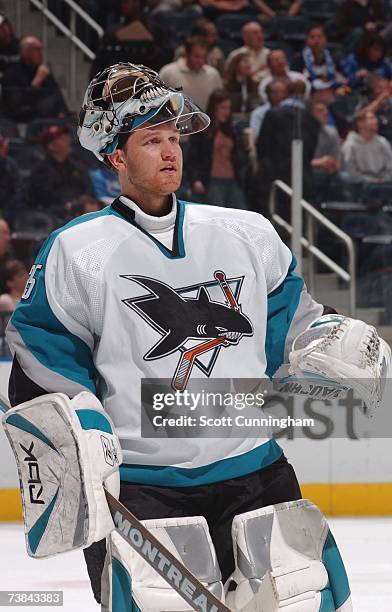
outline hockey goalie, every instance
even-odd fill
[[[105,69],[89,83],[80,113],[79,142],[117,173],[123,194],[104,210],[79,217],[50,235],[38,255],[21,300],[9,324],[6,335],[14,356],[9,388],[11,408],[2,419],[19,467],[28,554],[34,557],[44,557],[83,547],[95,598],[106,611],[174,612],[192,609],[116,532],[105,496],[103,484],[229,609],[268,612],[347,612],[352,609],[348,581],[342,559],[324,516],[313,503],[302,498],[295,472],[275,439],[266,437],[186,438],[142,438],[140,388],[142,378],[170,379],[173,389],[184,391],[191,380],[211,378],[270,379],[284,362],[289,362],[293,376],[305,371],[330,379],[356,379],[358,393],[373,412],[381,400],[383,379],[390,373],[391,351],[372,326],[329,311],[313,300],[295,269],[295,260],[267,219],[256,213],[208,205],[196,205],[176,198],[182,175],[181,137],[209,128],[209,117],[182,92],[170,87],[147,67],[124,62]],[[202,599],[193,609],[208,610]]]

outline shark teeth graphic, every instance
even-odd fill
[[[240,338],[241,334],[242,333],[236,332],[225,332],[221,334],[219,334],[230,340],[236,340]]]

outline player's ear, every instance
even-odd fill
[[[107,156],[108,160],[113,167],[117,172],[122,169],[126,168],[125,159],[125,155],[123,150],[121,149],[117,149],[112,153],[108,155]]]

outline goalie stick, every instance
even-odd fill
[[[190,607],[198,612],[230,612],[230,609],[226,606],[195,577],[183,564],[120,502],[104,488],[106,497],[116,530],[135,551],[187,602]],[[8,401],[0,391],[0,412],[6,412],[10,407]]]
[[[227,345],[224,335],[220,337],[204,342],[184,352],[179,361],[172,382],[172,386],[175,390],[182,391],[186,388],[196,357],[220,345]],[[225,295],[228,306],[234,311],[239,312],[240,308],[226,280],[226,274],[222,271],[215,271],[214,276]]]

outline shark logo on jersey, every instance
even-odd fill
[[[123,300],[126,305],[134,310],[152,327],[162,335],[159,341],[144,354],[145,361],[159,359],[181,350],[182,357],[192,355],[192,362],[189,369],[188,379],[191,367],[195,365],[209,377],[222,347],[237,345],[244,336],[253,336],[253,326],[248,317],[242,313],[238,301],[244,277],[240,277],[226,280],[224,272],[218,271],[214,273],[215,281],[175,289],[160,281],[148,277],[122,275],[122,277],[135,282],[150,292],[146,295]],[[205,353],[209,353],[207,360],[200,357]]]

